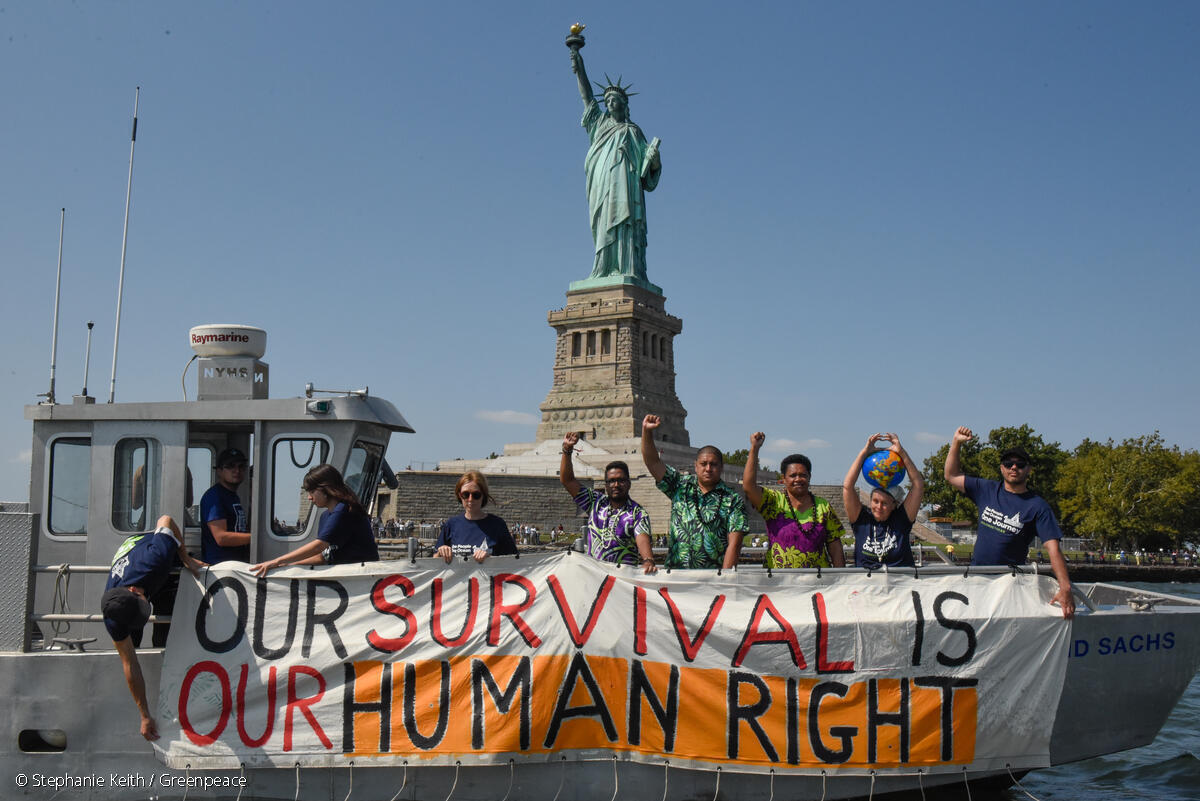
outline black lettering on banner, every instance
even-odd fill
[[[768,686],[758,675],[734,670],[728,674],[727,695],[727,757],[732,760],[739,759],[739,721],[745,721],[755,735],[768,758],[773,762],[779,762],[777,752],[758,720],[771,707],[771,698]],[[744,705],[740,704],[741,688],[743,684],[753,685],[758,690],[758,699],[753,705]]]
[[[609,742],[617,741],[617,732],[611,715],[599,686],[582,653],[577,651],[574,655],[558,693],[556,704],[544,742],[545,747],[552,748],[563,721],[568,718],[577,717],[596,717],[602,725]],[[567,707],[576,685],[580,681],[582,681],[593,703],[577,707]]]
[[[213,582],[206,590],[199,604],[195,621],[195,628],[197,639],[202,648],[211,653],[226,653],[234,649],[241,641],[244,636],[249,603],[246,589],[237,577],[222,577]],[[215,642],[208,634],[206,624],[211,608],[211,600],[224,588],[232,589],[236,602],[235,624],[233,631],[227,639]]]
[[[919,591],[913,590],[911,592],[916,622],[915,633],[911,664],[919,667],[922,657],[925,622]]]
[[[795,678],[788,678],[786,683],[787,711],[787,762],[794,765],[799,763],[799,710],[798,683]]]
[[[939,650],[936,656],[938,662],[947,667],[956,667],[964,664],[972,659],[977,647],[977,639],[974,627],[968,622],[947,617],[943,612],[943,604],[948,600],[955,600],[969,606],[968,597],[956,592],[948,591],[939,594],[935,599],[933,606],[934,613],[938,621],[944,628],[962,631],[966,636],[966,647],[963,653],[957,657],[950,657]]]
[[[927,676],[914,678],[913,682],[916,686],[926,688],[936,688],[941,690],[941,761],[948,762],[953,759],[953,698],[954,690],[960,688],[975,687],[978,683],[977,679],[963,679],[947,676]]]
[[[853,752],[852,738],[859,732],[856,726],[836,726],[829,729],[829,735],[840,740],[841,748],[837,750],[830,749],[823,740],[819,725],[820,705],[824,697],[831,695],[844,698],[848,691],[847,685],[837,682],[823,682],[814,686],[810,694],[808,709],[808,731],[810,744],[814,753],[821,761],[832,764],[842,764],[849,760]]]
[[[261,659],[276,660],[286,655],[292,647],[297,626],[299,599],[299,580],[289,580],[289,602],[286,627],[282,646],[270,649],[264,642],[264,632],[267,618],[266,605],[268,590],[268,583],[266,577],[259,577],[256,583],[255,614],[251,643],[255,655]]]
[[[673,753],[678,721],[678,709],[679,669],[677,665],[671,664],[665,706],[661,701],[645,672],[642,660],[633,660],[631,666],[629,692],[628,736],[630,745],[641,745],[641,715],[643,698],[649,705],[664,736],[664,753]]]
[[[348,608],[348,592],[340,582],[328,580],[308,580],[307,585],[307,599],[306,622],[302,647],[302,656],[307,659],[310,655],[315,627],[319,624],[324,627],[336,654],[341,659],[346,659],[348,655],[334,623]],[[318,586],[333,589],[339,600],[337,607],[332,611],[318,615],[316,611],[317,593]]]
[[[392,664],[385,662],[381,664],[380,685],[380,700],[376,702],[359,702],[355,700],[356,671],[354,663],[348,662],[344,664],[345,672],[343,710],[343,753],[352,753],[356,751],[354,732],[355,714],[360,713],[377,713],[379,717],[379,751],[385,753],[390,751],[392,680]]]
[[[416,685],[416,668],[414,664],[406,663],[404,671],[404,687],[403,720],[407,734],[414,745],[423,750],[428,750],[437,747],[444,737],[447,729],[450,706],[450,666],[448,661],[440,660],[440,681],[437,724],[432,734],[426,737],[418,730],[415,707]]]
[[[868,684],[868,702],[867,719],[868,751],[867,760],[871,763],[877,763],[878,727],[886,725],[897,726],[899,730],[899,763],[903,764],[909,761],[910,714],[909,705],[910,688],[907,678],[902,678],[899,683],[900,691],[899,710],[895,713],[882,713],[879,708],[878,679],[869,679]]]
[[[472,749],[483,750],[485,745],[483,688],[486,683],[489,696],[500,714],[508,714],[518,691],[522,694],[519,712],[519,724],[520,750],[528,751],[531,741],[531,658],[523,655],[502,693],[490,670],[482,659],[471,659],[472,707]]]

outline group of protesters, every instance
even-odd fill
[[[673,569],[726,569],[736,566],[748,527],[746,501],[763,517],[768,535],[764,563],[767,568],[819,568],[855,566],[872,570],[914,565],[910,536],[925,491],[922,475],[894,433],[873,433],[848,469],[842,485],[844,507],[855,539],[852,563],[842,549],[843,524],[827,500],[810,492],[812,462],[802,454],[787,455],[781,462],[782,491],[758,485],[758,456],[766,437],[761,431],[752,434],[740,492],[722,481],[723,453],[713,445],[699,448],[691,475],[664,463],[653,440],[661,418],[650,413],[642,420],[640,449],[644,465],[672,505],[663,566]],[[127,683],[141,716],[141,734],[148,740],[158,739],[135,650],[151,614],[150,598],[166,583],[176,560],[198,577],[200,568],[223,561],[250,562],[250,532],[237,490],[246,473],[247,457],[235,448],[226,448],[216,459],[217,483],[201,498],[201,559],[189,555],[177,524],[168,516],[159,517],[156,530],[128,538],[115,554],[101,604],[104,623],[120,656]],[[1061,532],[1048,503],[1028,489],[1032,461],[1022,448],[1009,448],[1001,454],[1001,481],[963,475],[959,449],[975,435],[962,426],[953,434],[944,468],[945,480],[976,503],[980,513],[972,565],[1024,565],[1033,537],[1040,538],[1059,586],[1053,600],[1068,618],[1074,614],[1070,580],[1060,546]],[[584,550],[596,560],[631,565],[648,575],[658,571],[647,510],[630,497],[631,473],[625,461],[606,464],[603,491],[584,486],[575,476],[573,458],[580,434],[571,432],[563,438],[559,477],[584,515]],[[375,561],[379,558],[370,516],[335,467],[320,464],[305,475],[302,486],[312,504],[325,510],[316,538],[283,555],[249,566],[256,577],[290,564],[333,564]],[[463,512],[442,522],[434,553],[449,564],[456,557],[481,563],[492,556],[517,555],[517,541],[502,518],[485,510],[492,499],[485,475],[471,470],[459,478],[454,490]],[[861,500],[855,483],[866,459],[882,442],[900,458],[911,481],[907,494],[897,486],[872,487],[867,505]]]

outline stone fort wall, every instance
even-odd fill
[[[561,524],[565,531],[578,533],[584,520],[556,476],[486,475],[491,493],[495,500],[486,510],[502,517],[508,525],[530,524],[545,532]],[[398,487],[395,491],[382,486],[378,489],[376,512],[385,522],[393,518],[434,523],[461,513],[461,505],[455,497],[454,487],[461,473],[445,471],[406,471],[397,472]],[[648,509],[655,535],[666,535],[669,524],[669,501],[655,486],[649,476],[634,480],[630,495]],[[843,523],[847,523],[840,485],[813,485],[811,489],[813,493],[827,499]],[[761,515],[749,510],[750,534],[765,534],[765,526]]]

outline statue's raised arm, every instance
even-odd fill
[[[595,255],[591,279],[632,277],[648,285],[645,254],[647,235],[645,192],[657,188],[662,169],[658,139],[648,142],[640,128],[629,117],[630,85],[623,85],[620,77],[614,82],[606,75],[606,85],[597,84],[602,94],[603,108],[589,83],[580,50],[584,46],[583,25],[576,22],[565,42],[571,53],[571,64],[585,108],[581,124],[588,132],[590,145],[585,162],[589,208]]]

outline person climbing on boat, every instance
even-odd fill
[[[655,444],[653,432],[662,424],[658,415],[648,414],[643,418],[641,434],[641,453],[646,467],[656,481],[656,486],[672,501],[665,566],[669,568],[730,568],[737,564],[747,527],[745,505],[741,495],[722,481],[723,457],[720,450],[711,445],[700,448],[696,455],[694,475],[681,474],[673,467],[663,463]]]
[[[781,470],[785,492],[760,487],[757,480],[759,452],[766,439],[762,431],[753,433],[750,439],[751,446],[743,473],[743,490],[749,503],[763,516],[768,532],[768,545],[764,560],[767,568],[845,567],[845,560],[841,539],[845,529],[828,501],[810,492],[811,461],[803,454],[792,454],[782,459]]]
[[[876,433],[869,438],[866,444],[850,467],[843,481],[842,490],[847,516],[855,535],[854,562],[856,566],[876,570],[885,567],[915,566],[911,545],[911,531],[921,505],[924,489],[924,481],[921,473],[894,433]],[[872,487],[869,508],[863,506],[855,485],[864,463],[880,441],[888,441],[890,445],[888,449],[899,456],[911,481],[911,490],[905,495],[898,485],[886,488]]]
[[[596,560],[642,566],[644,574],[654,574],[657,569],[652,549],[650,517],[643,507],[628,496],[631,483],[628,465],[623,461],[612,461],[605,466],[605,491],[601,492],[584,486],[575,477],[571,456],[579,440],[579,432],[568,432],[563,439],[559,476],[562,485],[572,497],[579,509],[587,515],[584,532],[587,553]]]
[[[492,500],[486,479],[479,471],[468,471],[459,478],[456,484],[455,493],[463,508],[463,514],[448,519],[442,524],[439,536],[435,544],[436,554],[449,564],[456,555],[482,563],[491,555],[516,555],[518,551],[515,539],[504,520],[499,516],[485,512],[484,508]]]
[[[371,527],[369,516],[359,500],[348,487],[337,469],[331,465],[323,464],[310,469],[303,479],[302,486],[312,504],[325,509],[316,538],[286,554],[252,566],[251,571],[259,577],[265,576],[271,569],[288,564],[342,564],[375,561],[379,559],[377,546]]]
[[[187,553],[179,527],[169,515],[159,517],[154,531],[133,535],[124,541],[113,557],[108,580],[100,604],[104,624],[120,657],[127,685],[141,717],[140,733],[148,741],[158,740],[157,724],[150,712],[143,676],[136,652],[141,643],[143,630],[151,615],[152,607],[148,600],[166,583],[177,558],[193,575],[199,578],[199,568],[207,566]]]
[[[960,459],[961,446],[975,437],[971,429],[961,425],[952,437],[944,467],[944,477],[954,488],[968,496],[978,508],[977,538],[971,561],[972,565],[1022,565],[1027,563],[1028,550],[1035,535],[1040,539],[1049,557],[1051,568],[1058,582],[1058,590],[1050,602],[1060,605],[1065,618],[1073,617],[1075,609],[1068,569],[1060,545],[1062,533],[1051,509],[1045,500],[1027,488],[1032,469],[1030,456],[1022,447],[1009,447],[1000,454],[1002,482],[964,475]]]
[[[245,478],[249,462],[241,450],[231,447],[221,451],[216,462],[217,483],[203,494],[200,505],[201,529],[201,556],[209,565],[227,561],[249,562],[250,558],[250,537],[248,519],[237,490]]]

